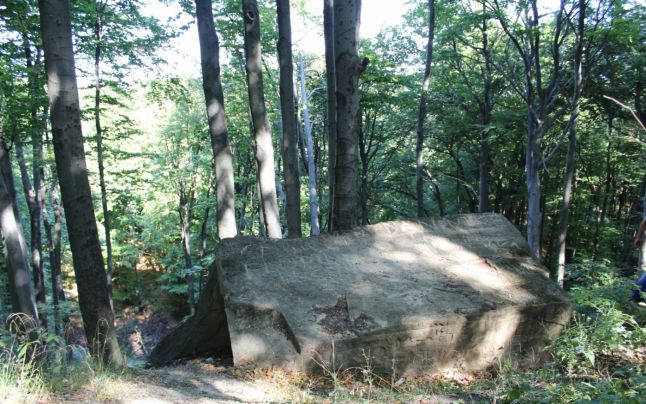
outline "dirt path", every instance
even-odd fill
[[[236,377],[231,369],[204,363],[194,363],[155,369],[138,370],[124,377],[96,377],[94,382],[68,395],[57,397],[56,401],[63,403],[77,402],[142,403],[254,403],[288,401],[292,400],[277,388],[276,384],[261,380],[251,380],[247,377]]]

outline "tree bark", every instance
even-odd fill
[[[23,313],[28,316],[24,325],[26,329],[34,329],[38,323],[38,314],[34,297],[29,267],[26,244],[16,201],[16,195],[10,158],[2,131],[0,126],[0,227],[6,248],[5,256],[8,273],[13,313]]]
[[[426,212],[424,206],[424,158],[423,154],[424,138],[424,125],[427,113],[427,94],[430,83],[435,23],[435,0],[428,0],[429,17],[428,22],[428,34],[426,50],[426,62],[419,102],[416,145],[416,182],[417,214],[418,217],[426,217]]]
[[[566,245],[568,225],[569,213],[575,174],[575,157],[577,138],[577,125],[580,108],[580,101],[583,83],[582,61],[585,24],[586,0],[579,0],[579,11],[574,58],[574,85],[573,94],[571,102],[571,115],[569,124],[568,145],[564,177],[563,200],[559,218],[559,228],[557,249],[558,251],[557,284],[562,288],[564,284],[564,280],[566,263]]]
[[[31,252],[31,267],[33,279],[33,284],[36,296],[35,297],[37,303],[46,303],[45,291],[44,276],[40,253],[42,249],[40,239],[40,210],[37,206],[37,197],[36,192],[31,183],[24,155],[23,145],[15,142],[15,149],[21,176],[21,180],[29,213],[31,238],[30,242]]]
[[[194,288],[193,265],[191,254],[190,237],[190,224],[192,215],[193,195],[191,190],[187,196],[185,190],[180,190],[179,205],[179,213],[182,242],[182,246],[186,275],[188,300],[190,315],[195,315],[195,293]]]
[[[217,210],[216,210],[218,233],[220,239],[236,237],[237,231],[235,213],[235,199],[233,167],[233,154],[229,143],[223,93],[220,77],[219,42],[213,19],[212,6],[211,0],[195,0],[197,24],[199,38],[203,83],[203,87],[215,166]]]
[[[37,303],[46,303],[46,295],[45,280],[42,259],[41,223],[40,221],[42,201],[39,199],[38,188],[41,182],[42,146],[41,135],[42,127],[37,123],[41,121],[38,117],[39,103],[35,102],[40,98],[38,84],[38,70],[41,66],[40,52],[38,50],[35,61],[27,36],[23,33],[23,42],[28,78],[28,90],[32,101],[29,104],[31,121],[29,127],[31,134],[33,154],[32,170],[33,180],[33,188],[31,183],[23,151],[22,143],[17,141],[15,145],[16,154],[20,170],[23,189],[27,203],[30,220],[30,232],[31,266]],[[46,327],[46,316],[40,319]]]
[[[274,156],[271,131],[266,111],[263,85],[261,51],[260,30],[260,18],[256,0],[242,0],[243,16],[245,27],[244,40],[247,80],[249,101],[254,131],[253,141],[255,146],[258,174],[259,194],[263,217],[267,231],[267,235],[271,238],[282,238],[276,192],[275,179]]]
[[[114,315],[110,304],[105,272],[88,179],[81,127],[79,102],[74,61],[69,2],[65,0],[39,0],[40,19],[47,73],[48,91],[51,116],[52,134],[58,175],[67,222],[68,231],[79,298],[79,304],[90,349],[94,356],[101,358],[104,363],[122,367],[124,361],[117,342],[114,324]]]
[[[488,32],[488,19],[485,0],[483,0],[483,18],[481,31],[482,35],[482,50],[484,58],[483,97],[481,108],[481,122],[482,128],[480,134],[479,167],[478,213],[484,213],[489,211],[489,188],[490,168],[489,163],[490,155],[489,134],[491,121],[492,105],[492,96],[491,92],[492,78],[492,58]]]
[[[286,206],[286,215],[288,238],[298,238],[302,237],[301,224],[300,199],[300,180],[298,160],[296,122],[294,95],[292,43],[291,28],[290,5],[289,0],[276,0],[277,8],[277,22],[279,35],[278,42],[278,55],[280,70],[280,94],[283,135],[281,141],[281,148],[283,164],[283,172],[285,180]]]
[[[49,219],[46,209],[46,205],[44,202],[42,213],[44,226],[45,228],[50,265],[50,272],[52,291],[52,301],[55,308],[57,308],[60,302],[65,301],[65,296],[62,282],[61,265],[61,243],[62,221],[62,213],[58,197],[57,186],[57,179],[53,178],[50,193],[51,202],[54,215],[54,221],[53,226]]]
[[[336,67],[336,109],[337,113],[335,173],[333,215],[333,222],[332,226],[334,230],[349,230],[357,225],[357,160],[359,99],[358,78],[365,66],[360,63],[357,52],[359,35],[361,0],[334,0],[334,51]]]
[[[336,157],[336,132],[337,128],[336,95],[336,74],[334,36],[334,0],[324,0],[324,8],[323,12],[324,20],[324,29],[326,74],[327,104],[327,124],[328,148],[328,232],[333,231],[334,219],[334,200]]]
[[[303,117],[303,123],[306,140],[307,150],[308,183],[309,197],[310,213],[311,235],[315,236],[320,235],[319,216],[319,210],[315,160],[314,151],[314,144],[312,134],[313,124],[310,120],[309,116],[308,97],[306,86],[306,73],[304,60],[301,56],[300,63],[301,87],[301,98]]]
[[[523,63],[523,90],[520,90],[520,85],[516,86],[517,91],[523,91],[523,96],[527,109],[527,141],[525,153],[525,166],[526,184],[528,192],[527,211],[527,239],[532,257],[538,261],[541,261],[541,190],[540,167],[545,164],[542,153],[542,141],[545,134],[554,123],[558,116],[554,111],[557,99],[560,93],[561,66],[560,61],[560,48],[567,33],[567,17],[564,10],[564,2],[560,2],[560,7],[555,18],[553,36],[550,41],[551,65],[551,73],[549,79],[544,83],[541,52],[541,28],[539,24],[540,17],[536,0],[532,0],[525,4],[521,12],[527,16],[524,29],[517,34],[512,31],[497,0],[493,0],[498,15],[498,19],[512,46],[516,49]]]
[[[107,198],[107,190],[105,178],[104,156],[103,145],[103,130],[101,122],[101,74],[100,67],[102,52],[102,38],[103,34],[102,15],[105,7],[104,3],[97,6],[96,13],[97,15],[94,28],[95,51],[94,58],[94,116],[96,136],[97,158],[98,168],[104,231],[105,235],[107,270],[106,275],[109,299],[111,307],[113,307],[112,292],[113,264],[113,259],[111,238],[110,215]]]
[[[599,209],[595,223],[595,230],[593,238],[593,261],[597,256],[601,232],[607,214],[608,202],[613,181],[612,180],[612,163],[611,159],[612,153],[612,139],[613,121],[614,119],[612,115],[608,118],[607,125],[607,141],[605,165],[606,176],[604,180],[604,185],[601,205]]]
[[[361,213],[361,225],[369,225],[368,192],[368,180],[369,158],[368,142],[366,140],[366,134],[367,130],[364,130],[363,117],[362,109],[360,107],[359,115],[360,119],[359,130],[359,148],[360,168],[361,166],[360,175],[359,202]],[[371,124],[369,114],[367,120],[367,125]],[[374,121],[372,126],[374,130]]]

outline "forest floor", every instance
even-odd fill
[[[479,394],[458,393],[454,394],[438,394],[429,387],[425,388],[418,385],[411,389],[411,381],[397,381],[399,387],[389,388],[372,384],[349,375],[338,379],[322,376],[310,376],[273,370],[236,369],[225,363],[220,364],[210,358],[156,369],[129,369],[120,373],[104,372],[87,379],[87,383],[64,388],[65,394],[48,393],[38,401],[50,403],[93,402],[116,403],[249,403],[274,402],[313,402],[317,403],[348,402],[397,402],[410,404],[492,402],[492,398]]]

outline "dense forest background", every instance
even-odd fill
[[[384,27],[375,37],[359,38],[357,62],[364,60],[358,79],[354,163],[352,214],[337,229],[407,218],[483,212],[501,213],[527,236],[532,254],[549,268],[555,281],[570,290],[603,269],[628,285],[642,261],[632,242],[646,209],[646,6],[638,1],[604,0],[550,2],[498,0],[411,1],[401,24]],[[112,304],[118,318],[125,310],[151,308],[169,310],[180,318],[193,312],[219,240],[214,156],[200,73],[194,65],[173,74],[163,67],[170,45],[195,18],[195,3],[179,1],[184,14],[165,20],[142,13],[146,2],[135,0],[72,0],[71,17],[88,175]],[[61,334],[69,316],[78,315],[75,280],[65,213],[62,208],[52,137],[38,3],[33,0],[5,0],[0,7],[0,128],[3,149],[15,178],[15,199],[27,248],[34,294],[42,324],[50,333]],[[326,57],[291,46],[298,188],[295,205],[291,203],[285,149],[285,113],[281,111],[281,76],[276,1],[258,1],[265,103],[275,160],[272,164],[281,237],[312,236],[329,231],[339,214],[331,214],[330,179],[330,116]],[[235,229],[241,235],[277,237],[268,218],[259,178],[254,116],[248,94],[243,14],[239,1],[213,1],[213,17],[219,39],[222,94],[233,164]],[[323,43],[323,14],[309,14],[305,1],[291,1],[291,14],[315,27]],[[11,315],[15,291],[0,287],[1,318]],[[7,253],[5,249],[0,284],[11,286]],[[300,217],[297,230],[287,223],[290,212]],[[364,1],[363,8],[379,7],[376,1]]]

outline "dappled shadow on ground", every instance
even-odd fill
[[[132,376],[124,377],[106,382],[99,386],[95,386],[91,389],[79,390],[72,395],[65,396],[62,402],[100,402],[133,403],[186,403],[190,402],[209,403],[252,403],[272,401],[283,401],[276,391],[272,391],[272,387],[269,383],[247,381],[234,377],[230,372],[231,368],[216,366],[207,363],[194,361],[181,365],[149,370],[136,371]]]

